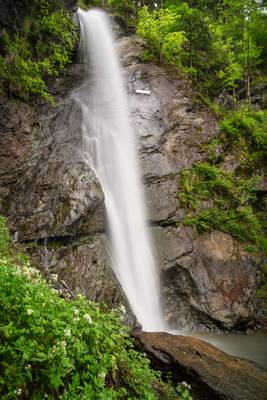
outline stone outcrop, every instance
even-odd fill
[[[238,358],[232,357],[209,344],[196,338],[180,336],[176,336],[165,333],[145,333],[136,335],[136,341],[139,349],[145,351],[149,357],[154,368],[159,369],[165,373],[172,373],[172,378],[175,383],[186,381],[191,385],[194,399],[201,400],[248,400],[263,399],[267,398],[267,372],[262,369],[251,362]]]
[[[179,327],[193,329],[197,326],[203,329],[221,328],[242,330],[252,324],[253,307],[252,300],[254,294],[257,268],[258,264],[248,253],[244,251],[242,246],[230,236],[221,232],[217,231],[200,235],[192,228],[181,225],[180,227],[157,227],[153,228],[156,246],[160,255],[160,263],[164,280],[164,290],[168,305],[169,317],[171,321],[179,321]]]
[[[121,60],[125,72],[132,122],[138,135],[140,156],[143,172],[150,224],[157,258],[161,271],[166,302],[166,316],[174,326],[207,329],[243,329],[254,324],[253,311],[253,301],[256,284],[256,273],[261,260],[244,251],[244,247],[228,235],[217,231],[200,235],[192,228],[182,226],[185,211],[179,207],[178,197],[180,173],[182,169],[191,167],[193,162],[206,160],[203,145],[218,135],[219,131],[217,120],[210,110],[197,100],[188,81],[171,69],[165,69],[153,64],[145,64],[141,62],[144,46],[142,41],[134,37],[124,38],[119,40],[119,48],[122,55]],[[150,96],[137,94],[136,89],[145,89],[151,92]]]
[[[82,293],[92,300],[106,302],[111,308],[123,304],[127,307],[127,301],[111,268],[107,240],[104,233],[105,219],[104,196],[98,181],[87,161],[82,148],[81,109],[71,95],[72,89],[81,82],[83,71],[79,65],[74,65],[68,71],[65,77],[54,82],[51,88],[57,100],[57,106],[53,107],[41,102],[31,105],[4,98],[0,98],[0,129],[0,212],[8,217],[9,226],[14,236],[14,240],[24,244],[30,254],[34,263],[48,276],[56,274],[68,289]]]

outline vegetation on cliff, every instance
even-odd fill
[[[128,20],[126,3],[136,10],[133,15],[137,33],[145,40],[147,47],[143,55],[144,61],[152,61],[173,65],[191,79],[198,90],[200,98],[215,110],[220,120],[221,134],[205,144],[202,149],[208,162],[194,164],[192,168],[182,172],[179,198],[180,206],[186,209],[185,223],[196,226],[199,232],[215,229],[228,233],[240,241],[247,243],[247,250],[253,252],[259,251],[267,252],[267,228],[263,186],[266,155],[267,133],[267,111],[259,111],[259,107],[266,107],[265,100],[254,95],[257,88],[261,88],[260,96],[264,93],[262,89],[267,83],[266,73],[267,57],[267,15],[264,1],[245,0],[195,1],[177,1],[167,0],[154,3],[149,1],[135,2],[114,0],[105,2]],[[235,154],[234,158],[236,165],[231,166],[230,171],[225,170],[224,159],[230,153]]]
[[[267,253],[267,223],[262,196],[262,164],[267,155],[266,151],[267,137],[266,133],[267,123],[267,113],[260,111],[252,113],[241,113],[231,116],[226,116],[221,123],[221,136],[204,145],[203,149],[207,155],[208,163],[194,163],[192,168],[182,172],[179,197],[180,205],[188,211],[184,222],[189,225],[195,225],[200,232],[217,229],[230,234],[240,241],[248,244],[247,251],[262,251]],[[237,168],[230,172],[224,169],[223,163],[224,159],[224,152],[234,152],[236,156]],[[258,170],[259,175],[255,174]]]
[[[238,98],[245,98],[247,104],[251,108],[253,89],[261,82],[266,84],[267,36],[267,17],[264,6],[264,1],[247,0],[193,1],[180,1],[166,0],[158,2],[143,1],[138,2],[115,0],[108,0],[105,4],[110,6],[128,21],[131,9],[131,21],[136,25],[138,34],[145,39],[147,46],[145,59],[157,59],[162,62],[174,64],[187,73],[203,93],[213,98],[223,91],[228,92],[232,98],[232,104],[235,108]]]
[[[145,355],[136,351],[126,328],[122,323],[122,311],[107,311],[104,307],[88,301],[80,294],[74,301],[62,298],[59,292],[44,280],[36,269],[32,268],[26,257],[13,251],[10,246],[10,238],[4,218],[0,217],[0,297],[1,303],[0,322],[0,399],[83,399],[134,399],[151,400],[160,398],[171,399],[180,398],[177,392],[170,385],[163,382],[159,374],[151,369]],[[187,388],[179,384],[178,389],[184,399],[191,399]]]
[[[4,93],[26,100],[33,94],[38,94],[52,103],[52,97],[48,90],[47,85],[48,78],[58,76],[71,61],[75,44],[77,41],[77,29],[72,19],[71,14],[64,9],[64,0],[34,0],[31,4],[31,9],[20,27],[16,32],[8,32],[3,29],[0,36],[0,94]]]
[[[267,62],[267,15],[266,2],[262,0],[177,1],[167,0],[154,2],[148,1],[136,2],[114,0],[105,2],[119,13],[130,26],[135,26],[137,34],[145,40],[146,48],[142,60],[172,65],[193,83],[198,92],[198,97],[215,111],[220,122],[220,134],[202,146],[201,150],[206,162],[193,163],[192,168],[182,171],[179,189],[179,206],[185,209],[185,224],[196,226],[199,232],[209,231],[217,229],[229,234],[244,244],[246,250],[253,253],[267,254],[266,176],[267,114],[266,110]],[[256,292],[261,299],[266,297],[266,274],[262,272],[260,289]],[[133,10],[131,20],[129,16],[130,3]]]

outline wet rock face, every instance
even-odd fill
[[[180,226],[179,228],[154,228],[157,246],[160,250],[163,272],[165,295],[168,301],[168,309],[170,321],[175,325],[175,321],[179,321],[179,327],[193,329],[197,327],[204,329],[233,329],[241,330],[252,324],[253,306],[252,300],[255,290],[255,282],[258,263],[256,259],[244,251],[242,246],[230,236],[218,231],[199,235],[192,228]]]
[[[207,141],[218,134],[218,128],[217,123],[213,115],[209,110],[194,103],[192,90],[190,85],[185,79],[177,77],[177,72],[164,69],[156,65],[140,63],[141,54],[143,49],[141,40],[133,38],[123,39],[120,44],[120,50],[122,54],[122,61],[125,71],[132,122],[139,139],[139,152],[142,166],[148,204],[149,219],[154,224],[175,223],[181,219],[181,211],[177,209],[178,203],[177,199],[178,193],[179,174],[183,168],[190,167],[194,161],[203,160],[203,154],[202,145]],[[150,90],[150,96],[136,94],[136,90]],[[133,59],[133,54],[137,55]]]
[[[33,252],[32,260],[42,271],[46,276],[58,276],[59,283],[63,283],[63,285],[74,293],[78,292],[82,294],[92,301],[96,301],[105,303],[110,307],[116,307],[120,304],[127,306],[127,301],[123,294],[120,286],[110,266],[109,244],[104,233],[70,239],[72,238],[48,239],[44,245],[39,245],[37,250]]]
[[[136,340],[139,348],[147,353],[151,361],[152,366],[166,373],[171,372],[173,379],[176,383],[180,382],[184,380],[192,386],[193,392],[193,397],[199,400],[254,400],[258,398],[265,398],[267,391],[267,372],[257,366],[251,362],[228,355],[207,343],[195,338],[171,335],[166,333],[145,333],[136,335]]]
[[[83,71],[79,65],[74,65],[68,71],[65,77],[54,82],[52,90],[57,100],[57,106],[53,107],[39,102],[31,106],[5,98],[0,99],[0,213],[8,217],[9,226],[17,242],[24,243],[32,257],[33,263],[41,269],[46,276],[57,274],[61,283],[74,292],[81,292],[91,300],[106,302],[111,308],[124,304],[127,308],[127,301],[112,271],[110,260],[107,252],[108,246],[104,233],[105,225],[104,196],[98,180],[88,164],[87,160],[82,148],[82,116],[80,107],[72,97],[72,89],[82,81]]]
[[[3,106],[3,113],[11,117],[9,124],[5,125],[5,135],[1,135],[3,156],[6,161],[2,177],[10,191],[6,212],[8,214],[11,229],[17,232],[18,239],[22,241],[59,236],[72,236],[102,231],[104,227],[104,197],[98,181],[87,163],[83,160],[81,122],[81,111],[74,100],[68,98],[61,101],[56,109],[51,109],[46,105],[33,115],[31,120],[29,111],[27,117],[28,126],[23,126],[24,118],[24,106],[18,107],[12,101]],[[14,155],[13,159],[8,156],[10,149]],[[5,136],[12,139],[12,141],[6,141]]]
[[[253,324],[253,300],[256,284],[256,273],[259,263],[258,259],[245,252],[243,247],[228,235],[218,231],[200,235],[191,228],[182,225],[185,210],[179,209],[178,200],[180,173],[182,169],[191,167],[193,162],[206,160],[203,145],[217,135],[219,131],[216,119],[209,109],[195,101],[190,84],[171,69],[167,70],[152,64],[143,64],[141,61],[144,45],[142,41],[134,37],[123,38],[119,42],[118,48],[121,53],[121,62],[124,68],[132,122],[137,134],[146,195],[151,232],[154,240],[154,249],[161,272],[166,303],[166,317],[172,325],[180,328],[223,329],[243,329]],[[150,95],[137,94],[136,89],[149,91]]]

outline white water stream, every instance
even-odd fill
[[[85,82],[76,94],[76,98],[81,104],[83,112],[83,136],[85,153],[101,184],[104,193],[112,255],[113,269],[126,294],[133,311],[145,331],[159,331],[167,329],[163,316],[160,295],[160,287],[158,273],[154,262],[146,220],[144,202],[137,156],[135,138],[129,122],[126,97],[124,89],[121,70],[114,46],[114,41],[108,17],[100,10],[83,11],[79,8],[79,16],[81,27],[81,51],[82,61],[89,70]]]

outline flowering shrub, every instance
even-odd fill
[[[23,399],[40,399],[85,400],[134,399],[151,400],[161,398],[172,400],[178,398],[178,393],[168,384],[162,382],[159,374],[149,369],[149,362],[143,354],[134,350],[133,343],[121,321],[123,313],[116,311],[111,311],[85,299],[81,294],[73,301],[66,300],[42,278],[37,270],[31,267],[26,258],[8,254],[7,245],[0,253],[0,300],[1,304],[0,319],[0,396],[2,400]],[[9,242],[9,236],[2,218],[0,221],[0,241]]]

